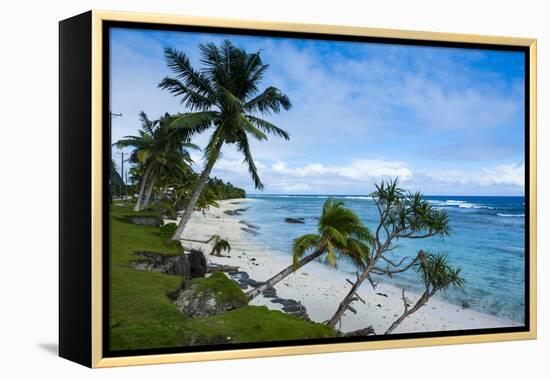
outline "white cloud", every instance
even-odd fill
[[[500,184],[509,185],[524,186],[525,180],[525,168],[524,163],[518,164],[512,163],[508,164],[498,165],[492,168],[488,168],[484,169],[484,175],[482,176],[481,183],[485,185],[489,185]]]
[[[300,177],[320,177],[335,176],[341,178],[359,181],[369,181],[374,178],[391,177],[398,177],[402,180],[409,178],[412,174],[411,170],[406,167],[404,163],[396,161],[372,160],[361,159],[363,160],[354,160],[351,164],[343,166],[326,166],[320,163],[310,164],[303,167],[292,168],[288,168],[286,164],[280,161],[273,164],[271,168],[276,172],[287,176]]]

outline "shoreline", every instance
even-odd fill
[[[248,202],[256,201],[252,198],[243,198],[218,201],[219,208],[210,207],[204,216],[201,212],[194,212],[181,240],[182,245],[187,248],[201,249],[209,261],[216,264],[238,266],[240,271],[246,272],[252,280],[265,281],[292,263],[290,254],[268,248],[252,240],[256,228],[246,221],[246,212],[241,216],[231,215],[232,211],[240,209]],[[311,320],[319,323],[328,319],[332,316],[340,302],[350,289],[346,279],[354,280],[355,276],[314,261],[289,276],[275,286],[278,296],[300,302],[304,305]],[[522,325],[512,321],[458,306],[437,298],[432,298],[423,308],[403,321],[393,333],[407,333],[488,328],[498,328]],[[357,310],[357,314],[347,311],[342,319],[339,330],[343,332],[348,332],[372,326],[378,334],[383,334],[389,326],[403,311],[403,304],[400,287],[386,282],[379,282],[375,291],[369,283],[364,283],[358,292],[366,303],[356,301],[353,306]],[[215,233],[228,240],[232,248],[230,254],[224,253],[223,257],[209,255],[211,244],[197,242],[197,240],[207,240]],[[261,295],[250,302],[251,305],[264,306],[276,310],[282,310],[282,306]],[[405,294],[409,303],[416,301],[420,294],[408,290]]]

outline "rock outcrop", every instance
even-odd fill
[[[177,295],[174,304],[178,310],[189,317],[206,317],[223,313],[227,311],[246,306],[248,303],[246,296],[236,283],[228,278],[223,273],[217,272],[206,278],[198,279],[187,282],[185,286]]]

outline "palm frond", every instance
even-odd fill
[[[290,110],[292,106],[290,99],[278,89],[274,87],[268,87],[260,94],[246,103],[244,106],[244,110],[250,112],[258,112],[269,115],[273,113],[279,113],[282,109],[286,110]]]
[[[175,115],[171,117],[170,127],[173,129],[178,130],[184,129],[188,131],[190,137],[195,134],[199,134],[205,131],[212,126],[215,120],[219,119],[220,115],[217,111],[204,111],[203,112],[185,113]]]
[[[214,92],[211,86],[211,84],[207,76],[193,68],[187,55],[172,48],[166,48],[164,51],[165,58],[168,66],[180,79],[184,80],[186,86],[201,94],[206,97],[212,96]]]
[[[252,124],[245,116],[241,114],[240,119],[242,123],[243,130],[249,133],[253,136],[258,140],[262,141],[263,140],[267,140],[267,136],[261,131]]]
[[[292,248],[293,258],[293,263],[295,266],[308,250],[315,248],[319,248],[319,243],[320,239],[318,235],[314,234],[305,234],[293,240]]]
[[[254,183],[256,189],[263,189],[263,185],[258,174],[257,169],[252,156],[246,134],[243,134],[239,139],[237,143],[238,150],[243,153],[244,157],[243,163],[244,162],[247,164],[249,173]]]
[[[290,139],[290,135],[286,131],[267,121],[263,119],[254,116],[248,115],[244,116],[254,125],[263,131],[283,138],[283,139],[288,140]]]
[[[207,97],[195,91],[178,80],[173,78],[165,77],[158,85],[159,88],[167,90],[176,97],[180,97],[180,104],[184,104],[192,110],[196,109],[200,110],[204,110],[209,109],[212,105],[211,100]]]

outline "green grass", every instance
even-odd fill
[[[168,242],[166,238],[159,235],[159,227],[129,224],[123,217],[134,214],[131,203],[120,203],[111,206],[110,301],[110,346],[112,350],[120,350],[171,347],[207,344],[218,344],[226,342],[252,342],[332,337],[336,335],[333,329],[324,325],[308,322],[282,312],[269,310],[265,307],[247,306],[218,315],[206,318],[187,318],[174,307],[168,295],[181,287],[183,278],[159,273],[137,270],[130,267],[129,262],[139,259],[132,252],[137,251],[152,251],[173,255],[181,252],[181,247]],[[194,281],[206,288],[215,288],[224,299],[226,295],[235,295],[235,287],[242,293],[236,284],[215,274],[205,280]],[[158,216],[154,211],[146,211],[145,215]]]

